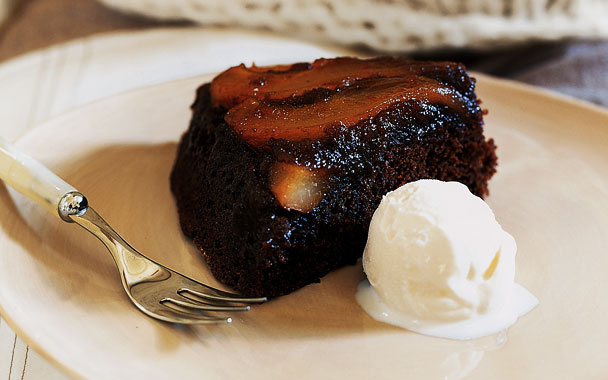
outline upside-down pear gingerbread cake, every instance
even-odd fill
[[[386,57],[370,59],[345,58],[319,59],[313,62],[263,67],[241,65],[229,69],[198,89],[189,128],[181,140],[171,177],[171,187],[176,200],[182,229],[201,251],[214,277],[248,296],[280,296],[314,282],[332,270],[356,262],[363,252],[370,220],[383,195],[410,181],[426,178],[463,182],[477,196],[488,194],[487,182],[496,170],[495,144],[483,136],[483,112],[475,93],[475,81],[468,76],[463,65],[450,62],[422,62]]]

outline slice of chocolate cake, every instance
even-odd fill
[[[383,57],[366,60],[351,58],[320,59],[311,64],[305,63],[268,67],[233,67],[198,89],[190,127],[181,140],[171,178],[171,186],[177,203],[182,229],[196,244],[216,278],[246,295],[280,296],[314,282],[332,270],[355,262],[362,254],[371,217],[383,195],[407,182],[423,178],[458,181],[467,185],[474,194],[487,195],[487,182],[496,170],[495,145],[483,137],[483,114],[474,91],[475,84],[462,65],[449,62],[420,62]]]

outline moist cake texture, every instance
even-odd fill
[[[450,62],[421,62],[382,57],[368,60],[349,58],[321,59],[312,63],[248,68],[243,65],[231,68],[197,90],[190,126],[181,139],[171,178],[171,188],[175,197],[182,230],[197,246],[215,277],[245,295],[273,297],[286,294],[314,282],[332,270],[355,262],[362,255],[371,218],[383,195],[408,182],[423,178],[462,182],[475,194],[483,197],[488,194],[487,182],[496,170],[495,144],[483,136],[483,113],[475,94],[475,82],[467,74],[463,65]]]

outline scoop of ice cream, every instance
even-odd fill
[[[433,335],[467,338],[490,334],[499,331],[515,321],[518,315],[514,307],[513,297],[516,293],[514,283],[516,243],[512,236],[502,229],[488,205],[480,198],[472,194],[465,185],[457,182],[444,182],[436,180],[420,180],[406,185],[386,195],[373,216],[370,226],[367,245],[363,257],[363,266],[375,296],[385,309],[379,312],[382,319],[409,329]],[[470,334],[462,331],[463,321],[473,321],[478,319],[493,326],[477,326],[474,330],[493,330]],[[432,333],[438,328],[443,332],[448,325],[461,330],[454,335],[450,333]]]

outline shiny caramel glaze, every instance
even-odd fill
[[[311,63],[298,63],[290,65],[281,65],[262,67],[255,66],[247,67],[243,64],[229,69],[218,75],[213,81],[210,88],[213,105],[217,107],[229,108],[240,103],[250,96],[260,100],[278,100],[302,95],[314,89],[325,89],[333,91],[338,88],[347,87],[357,81],[368,78],[391,77],[400,77],[412,75],[424,76],[445,83],[449,83],[465,96],[470,96],[472,89],[471,82],[463,65],[452,62],[432,62],[408,60],[390,57],[380,57],[368,59],[360,59],[349,57],[341,57],[332,59],[320,58]]]
[[[449,62],[435,63],[412,61],[387,57],[364,60],[345,57],[334,59],[319,59],[312,63],[247,68],[243,65],[231,68],[215,78],[210,87],[212,103],[228,109],[224,117],[225,122],[246,144],[255,149],[271,151],[275,147],[290,143],[303,143],[301,149],[291,149],[289,155],[282,154],[278,161],[290,163],[292,170],[273,175],[272,188],[275,196],[285,208],[309,212],[320,203],[319,190],[311,192],[307,186],[313,180],[326,181],[322,174],[309,179],[306,170],[295,170],[293,166],[312,159],[306,152],[306,146],[316,142],[322,145],[316,147],[314,154],[324,151],[323,147],[331,144],[340,133],[344,133],[360,124],[374,124],[374,119],[405,104],[416,110],[419,118],[426,114],[436,114],[435,109],[445,109],[446,114],[459,114],[480,119],[480,109],[473,92],[473,81],[467,76],[463,76],[464,68],[458,64]],[[424,124],[425,128],[436,125],[432,120]],[[408,128],[415,128],[417,122],[411,122]]]
[[[474,83],[465,73],[463,66],[455,63],[443,62],[435,64],[384,57],[365,60],[346,57],[333,59],[319,59],[311,64],[301,63],[288,66],[255,67],[247,68],[243,65],[231,68],[215,78],[210,87],[212,101],[216,106],[228,109],[224,121],[250,146],[257,149],[269,149],[269,141],[281,139],[291,141],[325,139],[334,128],[351,127],[366,119],[374,118],[381,112],[400,102],[415,102],[422,105],[442,105],[460,112],[469,113],[471,109],[478,108],[473,91]]]
[[[255,97],[250,97],[229,109],[225,117],[227,124],[249,145],[256,148],[268,148],[268,141],[282,139],[291,141],[323,139],[329,136],[329,130],[341,127],[351,128],[363,120],[374,118],[381,112],[400,102],[416,102],[420,104],[433,104],[467,112],[470,100],[457,92],[454,88],[432,79],[416,75],[412,75],[404,77],[372,78],[355,81],[349,86],[333,92],[316,92],[316,98],[292,98],[283,102],[259,100]]]

